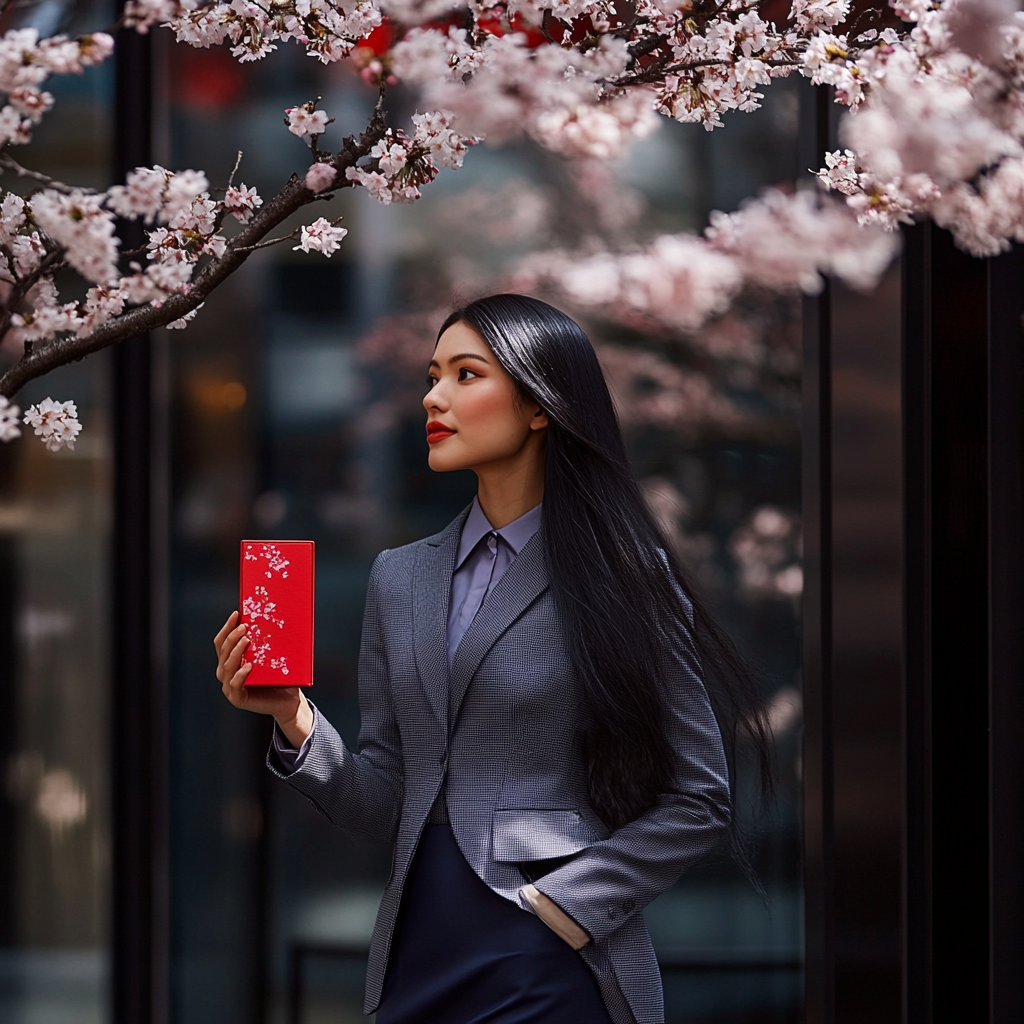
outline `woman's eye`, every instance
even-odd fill
[[[459,381],[463,381],[477,377],[480,375],[465,367],[464,367],[459,370]]]
[[[428,391],[434,388],[437,383],[437,379],[431,375],[426,378],[426,386]]]

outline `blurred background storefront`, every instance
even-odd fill
[[[7,1022],[100,1022],[108,1019],[110,862],[110,575],[112,498],[111,397],[110,360],[104,357],[60,370],[54,379],[29,385],[20,400],[24,408],[56,390],[75,397],[87,437],[71,451],[54,454],[38,444],[0,445],[0,908],[0,1020]],[[58,105],[33,144],[32,161],[57,178],[100,189],[110,183],[112,69],[103,66],[83,76],[58,76],[50,86]],[[65,24],[80,32],[106,16],[102,4],[50,4],[19,14],[49,34]],[[32,183],[4,175],[4,187],[27,193]]]
[[[413,207],[380,208],[361,189],[331,202],[351,232],[333,259],[277,247],[256,256],[211,297],[189,328],[149,339],[145,383],[148,430],[135,484],[147,492],[148,564],[137,568],[150,601],[152,671],[134,681],[150,697],[133,720],[112,607],[124,573],[126,445],[110,425],[132,405],[123,365],[97,357],[32,386],[22,405],[50,392],[77,400],[86,429],[74,453],[51,454],[30,443],[0,447],[0,1018],[18,1024],[137,1022],[123,1007],[148,1005],[157,1024],[357,1021],[361,1017],[362,963],[390,853],[346,838],[264,770],[269,722],[231,709],[216,684],[211,639],[236,602],[238,543],[245,536],[317,541],[316,703],[350,742],[358,730],[355,665],[366,578],[375,553],[439,530],[473,497],[472,477],[432,475],[426,467],[420,395],[437,325],[460,298],[529,286],[529,255],[595,241],[623,247],[672,230],[701,230],[711,209],[731,210],[764,185],[795,181],[816,159],[832,131],[812,90],[793,80],[773,85],[758,116],[734,115],[716,132],[666,121],[617,165],[568,164],[525,144],[472,150],[461,172],[443,174]],[[741,778],[741,804],[768,899],[761,900],[722,853],[686,877],[645,912],[664,968],[668,1022],[749,1024],[919,1019],[906,1011],[907,759],[905,641],[907,472],[903,446],[908,372],[900,363],[908,283],[897,265],[871,297],[834,291],[806,300],[750,292],[699,332],[551,298],[581,320],[600,352],[644,489],[685,564],[763,680],[778,744],[778,797],[769,814],[759,814]],[[324,145],[363,127],[376,94],[347,68],[323,68],[288,46],[257,66],[240,67],[226,51],[180,48],[153,34],[153,96],[142,120],[152,160],[173,169],[202,168],[221,189],[242,149],[238,178],[267,197],[309,158],[281,126],[283,109],[319,95],[334,118]],[[28,151],[34,166],[63,179],[104,186],[125,151],[126,84],[104,68],[54,83],[59,102]],[[19,21],[75,32],[102,23],[103,6],[52,1],[18,12]],[[387,103],[397,122],[411,111],[412,97],[393,89]],[[137,819],[145,836],[123,835]]]
[[[435,476],[426,468],[420,397],[437,326],[459,297],[518,286],[518,269],[531,253],[597,239],[638,242],[656,231],[700,227],[711,208],[731,208],[760,185],[797,175],[798,94],[784,84],[760,118],[737,118],[724,133],[667,123],[616,167],[566,164],[526,144],[473,150],[462,171],[441,176],[414,206],[382,208],[364,195],[344,194],[336,203],[351,233],[329,262],[279,247],[250,262],[171,345],[172,428],[171,689],[171,983],[173,1020],[210,1022],[285,1012],[290,971],[301,969],[305,1021],[358,1020],[363,978],[355,952],[366,946],[389,865],[388,852],[356,843],[329,827],[299,796],[265,776],[267,723],[240,715],[224,702],[210,672],[210,638],[235,604],[239,537],[309,537],[317,542],[316,703],[351,742],[358,728],[355,667],[365,582],[375,553],[441,529],[473,496],[472,476]],[[796,1021],[801,1007],[802,913],[799,874],[799,460],[800,302],[751,294],[741,309],[698,336],[659,324],[581,315],[611,378],[638,472],[665,527],[743,648],[761,667],[774,706],[780,746],[780,799],[773,815],[757,822],[757,858],[769,892],[770,910],[722,855],[685,879],[646,912],[665,970],[671,1021]],[[299,53],[282,52],[260,67],[242,69],[227,53],[176,48],[170,52],[166,80],[168,167],[205,167],[212,177],[229,172],[241,147],[239,178],[265,195],[303,163],[303,146],[279,130],[283,108],[318,94],[337,121],[327,130],[335,141],[365,124],[376,92],[345,68],[322,69]],[[396,89],[387,100],[396,124],[410,111],[411,98]]]

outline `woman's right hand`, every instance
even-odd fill
[[[249,644],[246,625],[239,622],[238,612],[234,611],[213,640],[218,659],[217,678],[221,683],[223,695],[236,707],[253,712],[272,715],[291,744],[297,749],[312,731],[313,721],[312,709],[298,687],[261,687],[245,688],[244,683],[252,668],[252,662],[242,664],[244,653]]]

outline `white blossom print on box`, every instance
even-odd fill
[[[254,665],[246,680],[245,686],[311,686],[313,681],[314,591],[314,543],[310,541],[273,541],[243,540],[241,544],[239,609],[250,640],[244,659]]]

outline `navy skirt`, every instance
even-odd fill
[[[448,825],[426,826],[407,878],[381,1000],[376,1016],[377,1024],[611,1024],[595,980],[580,956],[533,914],[521,909],[491,890],[467,864]]]

